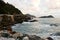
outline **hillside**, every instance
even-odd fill
[[[28,19],[26,15],[25,15],[18,9],[12,5],[8,3],[3,2],[5,1],[0,0],[0,15],[3,14],[14,15],[14,19],[16,23],[21,23],[26,20]]]
[[[14,14],[14,13],[18,14],[22,14],[23,13],[12,5],[8,3],[3,2],[5,1],[0,0],[0,14]]]

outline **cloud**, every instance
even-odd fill
[[[60,14],[60,0],[3,0],[6,2],[10,2],[8,3],[12,4],[20,10],[25,14],[27,13],[38,16],[45,15],[53,15],[57,17],[58,17],[59,14],[60,16],[59,12]]]

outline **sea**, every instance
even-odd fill
[[[55,40],[60,40],[60,35],[56,34],[59,33],[60,33],[60,18],[34,18],[34,19],[39,21],[34,22],[24,22],[21,24],[16,24],[13,26],[12,27],[13,31],[15,31],[20,32],[24,34],[35,35],[42,37],[40,38],[45,38],[50,37],[54,39]],[[52,25],[51,26],[51,24],[52,24]]]

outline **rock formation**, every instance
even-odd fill
[[[25,14],[26,16],[31,18],[35,18],[36,16],[29,14]]]
[[[18,9],[12,5],[8,3],[3,2],[5,1],[0,0],[0,16],[4,14],[13,15],[14,17],[15,23],[23,23],[21,22],[31,19],[25,15],[21,12],[22,11]]]
[[[55,18],[51,15],[47,16],[42,16],[38,18]]]

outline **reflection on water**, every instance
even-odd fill
[[[40,19],[42,18],[38,19],[37,18],[38,22],[25,22],[21,24],[15,24],[17,25],[13,27],[13,31],[14,29],[15,31],[24,33],[32,35],[32,34],[37,35],[41,37],[46,37],[51,35],[49,34],[56,32],[60,32],[60,24],[59,26],[60,23],[60,19],[59,18],[55,19],[57,18],[53,19],[52,18],[48,19],[50,18],[44,19]],[[50,24],[57,24],[58,26],[57,27],[55,26],[50,26]]]

